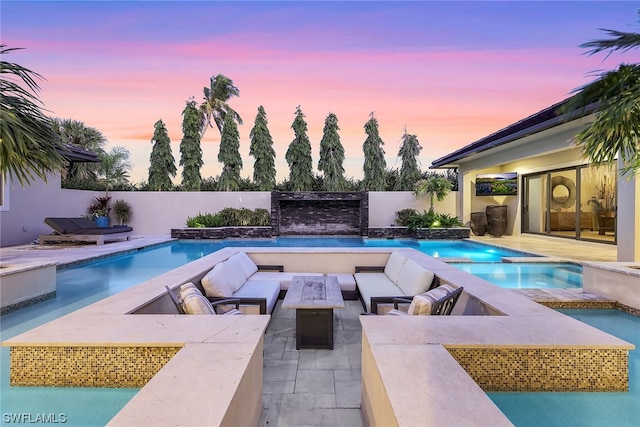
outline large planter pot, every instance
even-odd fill
[[[495,237],[500,237],[505,234],[507,226],[508,218],[507,213],[508,213],[506,205],[491,205],[486,207],[487,232],[491,235]]]
[[[470,226],[471,230],[475,235],[480,236],[484,236],[486,232],[487,226],[487,218],[485,212],[472,212],[471,215]]]
[[[96,217],[94,220],[98,228],[108,228],[109,226],[109,217],[107,216],[103,216],[99,217]]]

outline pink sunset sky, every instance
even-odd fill
[[[340,137],[346,153],[345,175],[358,179],[362,177],[364,126],[372,110],[379,122],[388,167],[399,167],[398,151],[404,129],[417,136],[423,149],[419,159],[425,171],[432,161],[568,97],[572,90],[592,80],[591,71],[613,69],[621,62],[638,61],[630,54],[588,56],[579,44],[606,36],[599,28],[633,31],[638,2],[453,2],[163,2],[26,2],[2,1],[2,44],[23,48],[2,59],[18,63],[44,76],[40,98],[51,116],[76,119],[101,131],[108,140],[107,150],[118,145],[129,149],[134,166],[130,181],[137,183],[147,180],[154,122],[162,118],[168,129],[177,166],[180,159],[182,112],[190,96],[200,103],[211,76],[222,73],[232,79],[241,95],[228,101],[245,122],[239,128],[244,177],[252,177],[253,158],[249,156],[249,136],[259,105],[265,106],[276,153],[278,182],[289,175],[285,154],[293,138],[292,124],[298,104],[306,116],[316,169],[325,117],[331,112],[339,117]],[[222,169],[217,157],[220,136],[216,127],[207,131],[203,140],[203,177],[217,176]],[[175,182],[181,182],[180,167]]]

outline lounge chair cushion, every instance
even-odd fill
[[[384,272],[389,278],[393,283],[397,283],[398,277],[401,269],[407,260],[403,255],[396,251],[391,253],[391,254],[385,266]]]
[[[95,228],[98,226],[95,222],[88,218],[84,217],[80,217],[78,218],[69,218],[70,220],[71,221],[81,229],[90,229]]]
[[[429,288],[433,280],[434,276],[433,272],[421,266],[416,262],[412,260],[407,260],[403,265],[398,275],[397,281],[397,285],[405,295],[412,296],[426,292]]]
[[[225,266],[228,274],[228,278],[227,282],[232,292],[238,291],[243,285],[247,279],[247,278],[242,262],[238,257],[232,256],[222,264],[226,265]]]
[[[48,225],[59,234],[66,234],[76,232],[81,228],[76,224],[69,218],[51,218],[49,217],[44,219],[44,222]]]
[[[205,296],[196,294],[192,292],[186,294],[182,304],[184,310],[186,314],[200,314],[211,315],[216,314],[212,306],[209,302]]]
[[[251,276],[258,271],[258,267],[249,257],[245,252],[240,252],[229,258],[231,259],[235,259],[239,260],[241,264],[245,274],[245,278],[247,279]]]
[[[223,297],[228,298],[233,296],[233,292],[229,283],[229,274],[224,262],[220,262],[202,278],[201,283],[208,297]]]
[[[433,304],[439,299],[456,289],[447,284],[443,284],[425,293],[422,293],[413,297],[412,301],[407,311],[408,315],[431,315]]]
[[[71,234],[94,235],[119,234],[133,231],[132,227],[119,226],[100,228],[93,221],[86,217],[68,218],[47,217],[43,221],[60,235]]]

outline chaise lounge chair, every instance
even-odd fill
[[[74,241],[94,242],[98,245],[101,245],[108,241],[112,241],[124,239],[130,240],[133,228],[125,226],[117,226],[100,228],[92,221],[88,218],[84,217],[76,218],[58,218],[48,217],[43,221],[48,225],[55,230],[55,234],[39,236],[39,244],[42,245],[48,241],[61,241],[65,242]]]

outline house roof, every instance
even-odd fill
[[[568,114],[561,114],[560,109],[569,99],[565,99],[517,122],[457,150],[432,162],[431,168],[452,168],[457,167],[458,161],[484,151],[521,139],[525,137],[554,127],[566,122],[569,116],[573,120],[592,114],[596,109],[596,104],[591,104],[584,108],[575,110]]]
[[[60,152],[68,161],[73,163],[80,162],[99,162],[99,159],[96,153],[79,147],[71,144],[65,144],[65,150]]]

